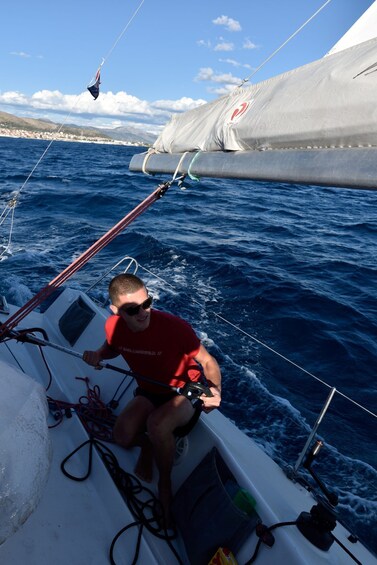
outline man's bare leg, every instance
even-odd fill
[[[139,456],[135,466],[134,471],[135,475],[140,479],[148,483],[151,483],[153,478],[153,466],[154,458],[153,447],[147,435],[145,433],[140,436],[140,442],[135,445],[140,445],[141,448]]]
[[[146,482],[151,482],[153,478],[153,447],[145,432],[147,419],[154,409],[153,405],[147,398],[140,396],[136,396],[125,408],[117,418],[114,428],[113,435],[116,442],[126,448],[139,446],[141,449],[140,454],[134,469],[135,474],[142,480]]]
[[[159,480],[158,484],[159,496],[164,515],[165,526],[170,527],[172,522],[171,515],[171,503],[172,499],[171,480],[171,473],[173,465],[175,450],[175,438],[173,433],[176,427],[186,424],[192,417],[194,410],[190,402],[184,396],[177,396],[172,399],[151,413],[147,423],[149,437],[153,447],[154,456],[159,473]]]

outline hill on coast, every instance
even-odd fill
[[[151,145],[157,137],[147,133],[142,133],[132,127],[104,128],[85,127],[72,124],[62,126],[49,120],[20,117],[4,112],[0,112],[0,135],[7,135],[21,137],[27,137],[47,139],[53,139],[77,141],[83,140],[87,141],[106,142],[110,142],[115,141],[140,145]]]

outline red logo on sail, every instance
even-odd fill
[[[232,124],[238,122],[240,118],[244,115],[247,110],[252,102],[252,100],[249,102],[242,102],[238,107],[234,109],[228,124]]]

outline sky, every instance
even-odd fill
[[[323,4],[325,0],[140,0],[66,0],[59,2],[48,0],[7,0],[2,8],[0,42],[0,110],[20,116],[98,127],[131,126],[157,134],[173,113],[189,110],[229,92],[249,76],[293,33]],[[320,58],[326,53],[373,2],[373,0],[332,0],[319,14],[269,62],[250,79],[253,84]],[[95,102],[86,89],[102,61],[100,96]]]

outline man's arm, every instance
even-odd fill
[[[208,397],[203,395],[199,398],[203,401],[204,409],[207,412],[220,406],[221,400],[221,373],[220,368],[215,358],[207,351],[205,347],[201,344],[198,354],[195,356],[195,360],[201,365],[210,389],[214,397]]]
[[[111,359],[116,357],[120,354],[110,346],[106,340],[102,346],[98,349],[94,351],[90,351],[86,350],[83,354],[83,359],[86,363],[95,367],[101,370],[100,362],[105,359]]]

